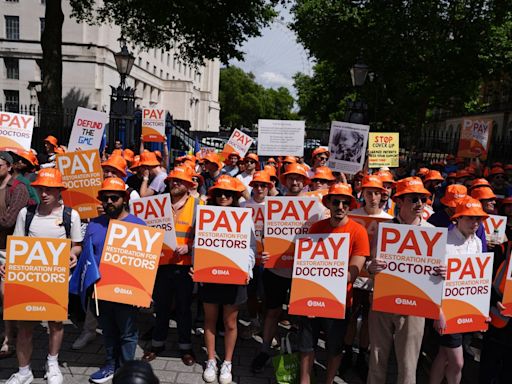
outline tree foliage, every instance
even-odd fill
[[[221,107],[221,111],[220,115],[221,125],[225,127],[252,127],[260,118],[275,119],[289,119],[293,117],[292,111],[294,100],[287,88],[281,87],[277,89],[265,88],[255,82],[255,76],[251,73],[247,73],[235,66],[222,68],[220,74],[220,88],[219,99]]]
[[[297,34],[299,39],[319,63],[315,68],[315,74],[309,79],[301,75],[296,77],[296,85],[299,90],[299,103],[302,113],[310,115],[310,119],[324,119],[331,114],[338,112],[345,94],[350,86],[349,69],[361,57],[375,75],[375,81],[366,83],[361,92],[370,105],[370,117],[373,122],[380,122],[386,125],[421,126],[424,122],[428,111],[437,108],[459,112],[464,110],[465,102],[474,98],[482,81],[510,66],[511,25],[509,17],[512,7],[508,2],[485,0],[400,0],[378,1],[364,0],[350,1],[312,0],[297,0],[292,10],[294,17],[292,28]],[[313,103],[325,99],[325,108],[320,107],[321,115],[312,115],[303,107]]]
[[[267,25],[276,14],[273,7],[280,0],[226,0],[222,1],[190,0],[112,0],[99,2],[95,0],[70,0],[74,18],[93,24],[113,23],[121,27],[122,35],[132,42],[149,48],[158,47],[177,50],[180,56],[188,61],[201,64],[202,60],[218,58],[226,64],[230,58],[242,59],[241,45],[248,37],[259,36],[261,28]]]

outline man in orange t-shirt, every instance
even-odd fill
[[[346,305],[347,311],[345,319],[299,317],[299,349],[301,353],[300,384],[311,383],[311,372],[315,357],[315,349],[321,328],[326,332],[326,348],[328,356],[326,383],[333,383],[342,358],[344,343],[344,337],[347,327],[352,298],[352,285],[370,254],[370,247],[367,232],[363,226],[350,219],[348,215],[349,209],[355,202],[350,185],[342,183],[338,183],[331,186],[327,195],[325,195],[322,202],[330,211],[332,217],[319,221],[311,226],[309,233],[350,233],[348,280]]]

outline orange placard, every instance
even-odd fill
[[[74,152],[70,152],[63,154],[57,154],[56,159],[57,167],[62,174],[63,183],[68,189],[62,192],[62,197],[65,205],[69,206],[76,210],[79,214],[81,219],[93,218],[98,216],[97,207],[100,203],[97,199],[98,192],[101,188],[103,177],[100,158],[98,149]]]
[[[481,253],[479,254],[469,254],[452,256],[448,256],[447,263],[447,271],[443,294],[442,309],[446,322],[445,334],[481,331],[487,330],[488,326],[486,320],[489,315],[493,262],[493,253]]]
[[[252,209],[252,218],[254,225],[254,233],[256,240],[256,265],[262,265],[261,255],[263,251],[263,242],[264,220],[264,204],[252,203],[248,203],[243,206]]]
[[[150,307],[155,278],[164,239],[164,230],[117,220],[110,220],[99,269],[101,277],[97,285],[97,293],[98,299],[144,307]]]
[[[491,139],[491,135],[493,126],[493,121],[494,120],[476,116],[478,117],[465,118],[463,119],[457,156],[467,158],[480,157],[481,160],[486,160]]]
[[[251,241],[252,219],[252,212],[250,208],[242,208],[207,206],[197,206],[196,229],[194,244],[194,273],[193,280],[197,282],[224,284],[235,284],[242,285],[247,284]]]
[[[142,131],[143,141],[148,142],[163,142],[165,134],[165,127],[166,111],[162,109],[143,109],[142,124]]]
[[[349,247],[349,234],[332,233],[334,234],[312,234],[298,236],[296,245],[290,296],[289,313],[295,315],[345,319],[345,313],[347,286]]]
[[[506,260],[508,264],[503,268],[506,268],[505,273],[506,271],[506,275],[504,278],[505,282],[503,293],[502,303],[506,309],[500,313],[505,316],[512,316],[512,256],[508,255]],[[498,274],[500,271],[498,269]]]
[[[4,320],[49,321],[62,321],[67,320],[68,310],[68,290],[69,264],[71,241],[67,239],[43,238],[8,236],[7,245],[5,277]]]
[[[443,285],[439,267],[445,264],[447,229],[388,223],[379,223],[376,258],[386,261],[386,268],[375,276],[373,303],[372,308],[376,311],[438,319],[443,291]]]
[[[269,252],[269,261],[265,264],[265,268],[292,268],[295,249],[295,243],[297,235],[307,234],[312,224],[322,218],[325,208],[321,205],[316,197],[266,197],[265,204],[265,218],[264,247],[265,251]]]

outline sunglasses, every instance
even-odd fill
[[[267,162],[268,165],[276,165],[276,163],[274,162]]]
[[[215,191],[214,192],[214,196],[218,198],[223,196],[227,198],[232,198],[235,196],[235,192],[231,191],[223,190],[217,190]]]
[[[324,161],[328,160],[328,157],[324,156],[318,156],[317,158],[321,160],[325,160]]]
[[[248,164],[255,164],[256,162],[252,160],[246,160],[245,163]]]
[[[118,195],[102,195],[101,197],[100,195],[100,200],[105,203],[106,203],[110,200],[114,203],[115,203],[122,197]]]
[[[269,186],[265,183],[253,183],[253,188],[266,188]]]
[[[345,207],[350,207],[351,203],[351,201],[347,200],[332,199],[331,202],[333,206],[339,206],[341,204]]]
[[[324,183],[328,181],[329,180],[324,179],[316,178],[311,180],[313,181],[311,182],[316,183]]]
[[[427,197],[413,196],[406,196],[405,198],[409,200],[412,203],[426,203],[428,199]]]

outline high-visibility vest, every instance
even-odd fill
[[[503,251],[506,256],[504,261],[500,265],[498,269],[495,277],[493,281],[492,288],[498,295],[501,301],[502,299],[505,286],[508,263],[510,257],[512,242],[508,242],[501,245]],[[494,327],[499,328],[503,328],[507,325],[510,318],[502,315],[499,309],[495,306],[491,306],[490,311],[491,323]]]
[[[166,253],[161,259],[160,264],[192,265],[192,259],[191,255],[195,233],[195,222],[196,206],[205,204],[202,200],[194,198],[193,196],[189,196],[184,206],[175,218],[174,223],[175,227],[177,244],[178,246],[187,245],[189,250],[189,252],[185,255],[176,255],[172,252]]]

